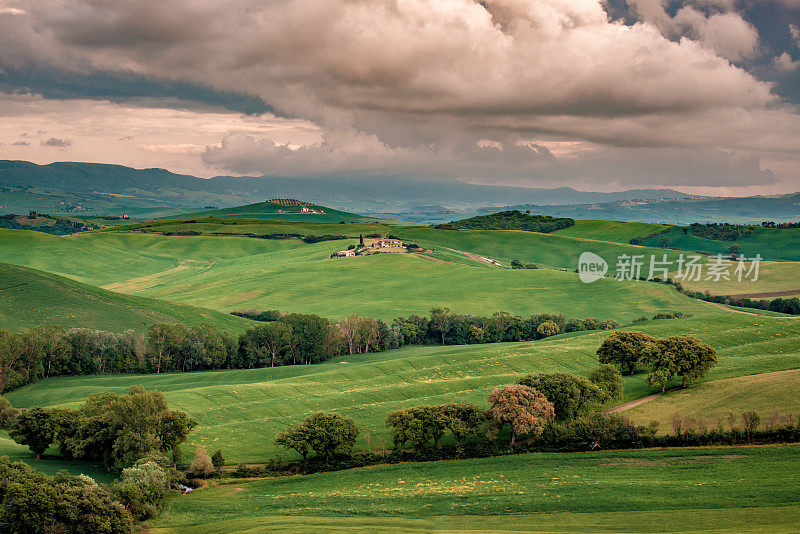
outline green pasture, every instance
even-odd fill
[[[652,223],[597,220],[576,220],[574,226],[552,233],[556,235],[628,244],[631,239],[643,237],[651,234],[655,234],[668,229],[669,225]],[[657,244],[657,239],[652,245]]]
[[[203,217],[215,217],[257,219],[270,219],[282,221],[314,222],[319,223],[338,223],[342,221],[349,222],[369,220],[370,218],[322,206],[312,205],[307,207],[315,210],[325,212],[320,214],[301,213],[301,206],[283,206],[269,201],[241,206],[179,215],[179,219],[185,219]],[[287,211],[295,213],[278,213],[281,211]]]
[[[150,324],[161,322],[194,325],[205,323],[211,324],[222,330],[235,333],[244,330],[250,323],[246,320],[216,311],[137,296],[116,293],[46,272],[0,263],[0,327],[15,330],[21,330],[44,324],[55,324],[66,328],[81,327],[106,330],[120,333],[130,328],[142,334]]]
[[[666,532],[796,532],[800,513],[800,446],[601,452],[574,454],[531,454],[482,459],[379,466],[329,473],[252,481],[237,481],[198,489],[184,496],[174,497],[158,520],[151,522],[155,532],[208,533],[305,532],[314,531],[337,532]]]
[[[486,314],[501,310],[527,315],[534,313],[562,313],[568,317],[596,317],[624,322],[661,311],[683,311],[694,314],[717,312],[705,304],[683,296],[670,287],[652,283],[602,280],[590,285],[581,283],[576,273],[549,269],[525,270],[482,268],[471,259],[461,263],[434,260],[414,254],[386,254],[344,259],[330,259],[331,253],[340,250],[355,239],[308,244],[296,239],[272,240],[241,237],[163,236],[135,233],[99,232],[63,237],[17,231],[0,231],[0,251],[7,262],[45,270],[118,292],[144,296],[228,312],[245,307],[313,313],[334,318],[356,313],[390,320],[399,315],[428,312],[433,307],[446,306],[459,313]],[[509,232],[505,239],[522,233]],[[572,238],[557,238],[574,244]]]
[[[334,411],[355,419],[361,431],[357,448],[381,448],[390,445],[384,417],[391,411],[413,405],[465,401],[485,405],[486,395],[498,386],[509,384],[532,372],[565,372],[586,375],[597,365],[595,350],[609,332],[597,332],[580,335],[568,335],[537,342],[460,346],[416,346],[375,354],[338,357],[324,364],[261,369],[130,376],[59,377],[38,382],[9,393],[7,397],[15,406],[52,405],[79,405],[89,394],[102,391],[123,392],[133,384],[163,391],[172,407],[186,411],[200,422],[186,446],[190,450],[201,444],[212,450],[221,449],[231,462],[265,461],[276,454],[285,454],[272,445],[276,432],[315,411]],[[636,328],[661,337],[693,333],[717,349],[720,363],[707,375],[705,382],[800,368],[800,320],[730,314],[677,320],[650,321]],[[626,377],[625,402],[654,393],[644,382],[644,373]],[[788,402],[800,408],[800,402],[793,395]]]
[[[736,425],[740,425],[740,414],[747,411],[755,411],[760,415],[762,424],[778,423],[788,421],[787,417],[800,417],[800,403],[797,398],[797,392],[800,388],[800,370],[788,370],[705,382],[690,388],[673,390],[654,400],[631,409],[624,412],[625,416],[636,422],[645,423],[654,420],[659,422],[660,432],[673,432],[672,421],[676,414],[682,419],[691,419],[696,425],[698,421],[703,421],[706,428],[715,428],[721,424],[726,428],[730,425],[729,417],[732,413],[735,417]]]
[[[800,261],[800,229],[781,229],[756,227],[753,235],[743,237],[736,242],[742,247],[741,253],[748,258],[759,254],[766,260],[777,261]],[[708,239],[693,235],[690,230],[684,233],[684,227],[675,226],[666,236],[673,240],[669,247],[683,250],[705,252],[711,254],[729,254],[729,247],[735,242]],[[644,245],[655,246],[662,236],[656,236],[643,242]]]

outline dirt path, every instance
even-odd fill
[[[498,261],[472,253],[467,252],[445,247],[446,249],[451,251],[465,256],[476,261],[477,261],[503,267],[503,264]]]
[[[416,253],[415,255],[422,258],[436,262],[443,263],[454,263],[442,259],[440,258],[436,258],[428,255]]]
[[[741,314],[753,316],[757,316],[761,317],[761,315],[756,313],[748,312],[731,308],[722,304],[711,302],[704,301],[704,302],[718,308],[728,311]],[[767,315],[763,317],[768,317]]]
[[[619,413],[631,409],[640,405],[651,401],[661,396],[661,393],[657,393],[652,395],[651,395],[625,403],[609,409],[604,411],[606,414],[610,414]]]

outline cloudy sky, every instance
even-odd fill
[[[219,174],[406,177],[546,187],[567,185],[591,191],[662,185],[697,193],[734,194],[800,191],[800,0],[228,0],[0,0],[0,158],[46,162],[65,160],[114,163],[211,176]]]

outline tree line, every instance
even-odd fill
[[[245,310],[235,314],[265,322],[250,328],[236,338],[209,325],[152,324],[142,337],[129,330],[121,334],[83,328],[64,329],[58,326],[46,325],[21,332],[0,330],[0,392],[9,391],[44,378],[62,375],[153,373],[227,369],[247,369],[283,365],[316,364],[338,355],[378,352],[415,344],[469,344],[537,340],[564,332],[617,328],[621,324],[612,320],[602,321],[592,318],[566,320],[562,315],[540,314],[526,318],[501,311],[488,317],[457,314],[446,308],[436,308],[427,316],[414,315],[396,318],[391,325],[379,319],[351,315],[335,322],[313,314],[284,314],[274,311]]]

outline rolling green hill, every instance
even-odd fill
[[[736,241],[742,247],[741,254],[749,257],[760,254],[764,260],[779,261],[800,261],[800,229],[784,229],[755,227],[753,235],[743,237]],[[672,227],[669,233],[664,234],[672,240],[670,247],[677,249],[691,251],[699,251],[711,254],[729,254],[728,248],[735,242],[708,239],[696,236],[689,231],[684,233],[684,227]],[[657,236],[644,241],[643,245],[655,246],[661,236]]]
[[[515,382],[520,377],[533,372],[565,372],[585,375],[598,364],[595,351],[609,333],[599,332],[573,336],[560,336],[539,342],[459,346],[415,346],[377,354],[340,357],[323,364],[260,369],[133,376],[60,377],[44,380],[13,391],[7,397],[15,406],[50,405],[77,405],[91,393],[102,391],[122,392],[135,383],[164,391],[171,406],[189,412],[200,424],[191,435],[187,448],[201,444],[212,450],[223,449],[226,458],[233,462],[263,462],[279,452],[272,443],[278,431],[315,411],[332,411],[354,418],[361,431],[357,448],[384,446],[391,444],[384,421],[389,411],[414,405],[464,401],[485,405],[486,396],[495,387]],[[679,334],[695,334],[718,350],[719,362],[702,383],[779,371],[800,369],[800,320],[730,314],[680,320],[652,321],[636,328],[661,337]],[[626,377],[625,401],[641,398],[653,392],[644,382],[644,374]],[[785,402],[800,410],[800,402],[794,395]],[[668,404],[663,410],[669,418],[675,412]]]
[[[576,220],[574,226],[554,232],[556,235],[628,244],[631,239],[658,233],[671,227],[667,225],[651,223],[596,220]],[[657,245],[657,237],[652,243],[647,243],[653,246]]]
[[[310,204],[306,206],[286,206],[273,202],[267,201],[242,206],[185,214],[176,218],[185,219],[207,217],[220,217],[242,219],[269,219],[287,221],[329,223],[370,221],[370,217],[365,217],[322,206]],[[303,207],[311,211],[303,211]]]
[[[603,280],[590,285],[582,284],[575,273],[544,269],[526,271],[483,267],[487,264],[469,260],[465,263],[438,261],[414,254],[386,254],[338,260],[328,258],[356,239],[307,244],[297,239],[257,239],[232,236],[163,236],[121,231],[90,232],[65,238],[14,231],[0,231],[0,252],[7,262],[53,272],[116,291],[206,307],[224,312],[251,307],[315,313],[333,318],[356,313],[391,320],[399,315],[428,312],[432,307],[447,306],[459,313],[485,314],[504,309],[518,314],[561,313],[569,317],[595,317],[625,322],[661,311],[683,311],[694,314],[713,313],[715,308],[680,295],[672,288],[652,283]],[[483,252],[482,246],[495,247],[503,254],[519,253],[519,248],[546,253],[558,264],[566,265],[584,249],[614,254],[639,247],[524,232],[453,232],[421,228],[406,230],[397,226],[391,231],[402,236],[464,239],[473,240],[454,244]],[[265,221],[258,232],[273,233],[277,227],[283,232],[326,234],[339,227],[357,235],[368,229],[387,228],[383,225],[294,223]],[[207,223],[183,224],[167,221],[168,228],[199,228]],[[114,258],[113,270],[96,258]],[[213,224],[231,230],[239,225]],[[244,227],[255,229],[249,219]]]
[[[173,499],[150,531],[159,534],[172,532],[205,534],[287,532],[375,533],[488,532],[500,533],[545,532],[549,533],[622,532],[784,532],[794,532],[800,508],[800,474],[796,467],[800,446],[776,447],[597,452],[577,454],[531,454],[494,458],[380,466],[330,473],[213,485]]]
[[[162,322],[194,325],[208,323],[230,332],[242,331],[248,325],[247,321],[215,311],[135,296],[119,294],[41,271],[0,263],[0,325],[4,328],[20,330],[44,324],[56,324],[66,328],[83,327],[112,331],[119,333],[129,329],[142,332],[152,323]]]

